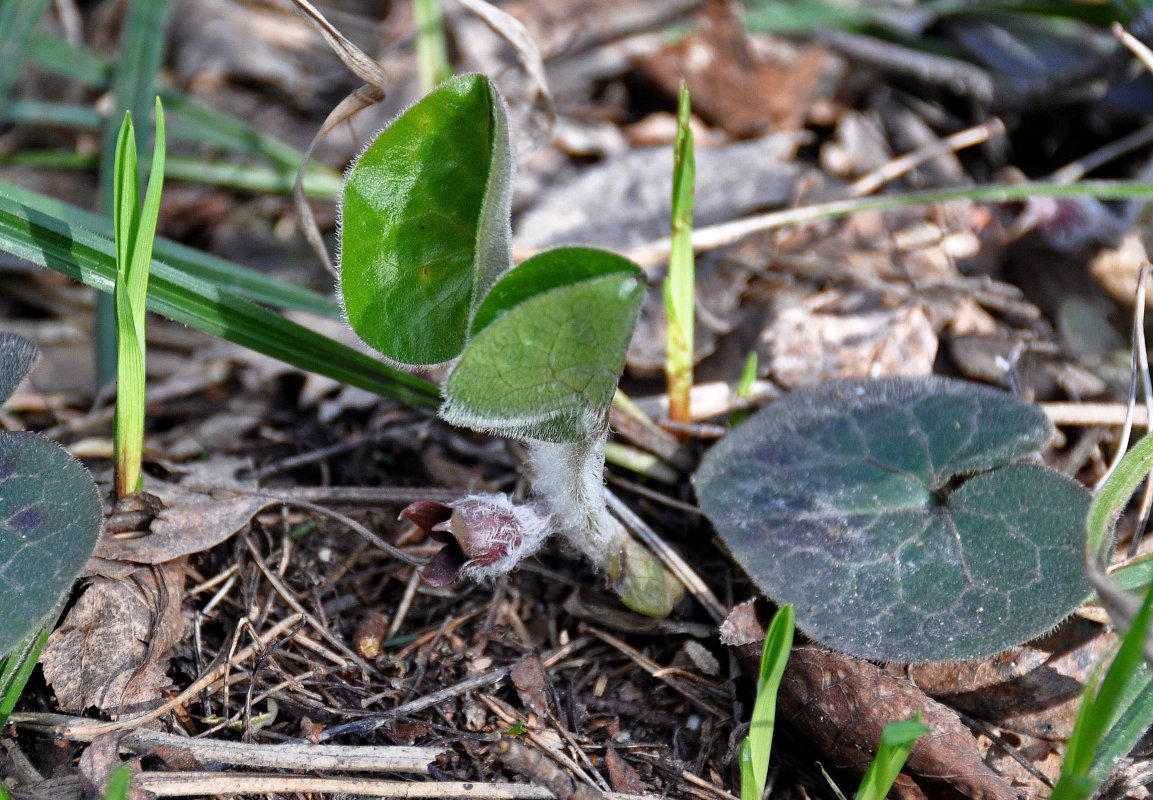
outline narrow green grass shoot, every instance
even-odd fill
[[[737,399],[744,399],[751,396],[757,378],[758,362],[758,355],[755,349],[749,352],[747,356],[737,383],[735,395]],[[744,421],[748,415],[748,410],[739,410],[730,415],[730,424],[734,427]]]
[[[921,713],[919,710],[912,720],[897,721],[886,724],[882,731],[876,755],[868,767],[855,796],[855,800],[884,800],[904,765],[915,742],[919,737],[932,733],[931,729],[921,722]]]
[[[117,394],[114,444],[117,497],[122,497],[138,490],[142,482],[141,469],[144,423],[145,355],[145,318],[149,273],[159,209],[165,157],[165,136],[162,104],[156,99],[156,137],[149,179],[142,206],[139,193],[139,174],[134,129],[130,112],[126,113],[118,138],[115,159],[115,185],[114,218],[118,273],[114,293],[117,340]]]
[[[787,603],[777,611],[767,631],[758,678],[756,696],[749,733],[742,743],[739,755],[741,774],[741,800],[761,800],[765,791],[769,760],[775,727],[777,694],[792,646],[795,623],[795,608]]]
[[[0,662],[0,729],[5,725],[38,661],[39,655],[50,633],[50,626],[35,631],[29,636]]]
[[[122,763],[113,771],[103,794],[103,800],[128,800],[132,774],[127,764]]]
[[[1150,668],[1142,656],[1153,606],[1153,589],[1149,590],[1131,628],[1125,634],[1115,656],[1100,681],[1092,680],[1088,683],[1068,746],[1059,779],[1050,800],[1087,800],[1098,788],[1112,769],[1117,759],[1123,757],[1148,727],[1153,694],[1150,690]]]
[[[451,77],[453,73],[448,61],[442,8],[439,0],[413,0],[413,10],[417,33],[416,46],[418,67],[422,91],[428,91],[441,82]]]
[[[680,422],[690,422],[690,392],[693,382],[695,267],[692,237],[695,177],[695,160],[693,136],[690,126],[691,105],[687,86],[682,82],[678,101],[677,130],[674,148],[674,165],[672,199],[672,235],[668,274],[664,286],[664,301],[667,318],[667,331],[665,369],[669,398],[669,419]]]
[[[171,0],[153,0],[128,4],[118,42],[120,55],[112,75],[111,90],[116,102],[116,109],[105,126],[101,150],[100,179],[100,208],[106,213],[115,207],[116,177],[115,157],[120,137],[114,126],[116,116],[130,110],[138,122],[140,141],[147,141],[151,128],[148,117],[155,91],[156,76],[162,65],[167,39],[165,35]],[[104,384],[116,375],[117,337],[115,303],[113,298],[98,294],[93,311],[94,342],[98,383]]]

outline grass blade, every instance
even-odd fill
[[[765,790],[769,760],[775,726],[777,693],[792,645],[795,622],[795,608],[790,604],[786,604],[777,611],[767,632],[760,666],[756,696],[749,733],[742,745],[741,753],[742,789],[742,800],[761,800]],[[746,785],[751,794],[746,794]]]
[[[149,272],[158,217],[164,172],[165,136],[163,108],[156,98],[156,137],[147,188],[142,209],[137,203],[139,192],[133,129],[130,113],[126,113],[118,141],[115,170],[117,176],[115,234],[117,253],[117,278],[114,291],[117,338],[117,389],[114,444],[117,497],[122,497],[139,490],[142,479],[141,470],[144,426],[145,366],[145,317]]]
[[[441,82],[451,77],[453,73],[448,61],[445,37],[443,14],[439,0],[413,0],[413,10],[417,33],[416,46],[421,89],[426,92]]]
[[[921,714],[919,710],[912,720],[899,721],[886,724],[882,730],[877,753],[867,769],[855,796],[855,800],[884,800],[904,765],[916,739],[933,731],[921,722]]]
[[[154,250],[157,257],[186,275],[204,281],[239,297],[281,308],[291,308],[334,318],[339,316],[338,306],[332,298],[270,278],[252,269],[162,238],[155,241]],[[113,226],[107,218],[28,190],[0,182],[0,193],[46,217],[56,218],[66,225],[90,230],[107,239],[113,237]]]
[[[695,176],[695,159],[693,137],[690,125],[690,100],[687,86],[682,82],[678,103],[677,130],[675,144],[672,207],[672,233],[668,275],[664,285],[664,300],[667,319],[667,335],[665,368],[669,397],[669,416],[672,421],[690,422],[690,392],[693,381],[695,270],[692,234]]]
[[[103,795],[103,800],[129,800],[129,792],[132,776],[132,774],[127,764],[119,764],[112,773]]]
[[[153,259],[147,307],[161,315],[263,353],[303,369],[419,407],[434,408],[439,404],[439,389],[424,379],[404,373],[238,296]],[[115,278],[115,247],[109,238],[41,212],[10,197],[7,186],[0,185],[0,249],[39,265],[45,266],[106,293],[112,292]]]
[[[1153,694],[1150,690],[1150,668],[1142,656],[1153,610],[1153,588],[1146,595],[1132,626],[1123,638],[1116,655],[1097,686],[1093,680],[1088,684],[1068,746],[1060,777],[1050,800],[1085,800],[1092,795],[1108,775],[1117,759],[1125,755],[1143,734],[1153,720]]]
[[[0,663],[0,728],[5,725],[38,661],[39,655],[51,631],[51,625],[32,633],[6,657]]]

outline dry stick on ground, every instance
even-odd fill
[[[465,798],[487,800],[554,800],[554,795],[546,789],[529,785],[468,782],[412,782],[350,777],[281,776],[264,774],[179,772],[165,773],[145,773],[133,777],[133,785],[159,797],[205,797],[224,794],[233,795],[297,793],[322,793],[327,795],[352,794],[391,798]]]
[[[818,218],[811,206],[771,212],[729,222],[695,228],[692,238],[694,251],[700,252],[735,243],[748,235]],[[643,267],[654,267],[667,261],[671,248],[671,238],[665,237],[631,249],[626,256]],[[938,157],[943,151],[940,147],[944,139],[897,158],[896,162],[907,164],[905,169],[892,175],[897,177],[925,160],[917,160],[919,154],[923,153],[929,158]],[[995,120],[976,127],[971,131],[954,134],[967,147],[985,139],[975,139],[975,132],[984,129],[987,135],[996,132],[999,121]],[[817,212],[841,211],[855,210],[859,197],[852,196],[844,200],[821,204]],[[517,252],[521,257],[529,254]]]
[[[568,800],[599,800],[603,797],[602,793],[586,785],[577,783],[574,777],[549,761],[541,751],[527,746],[517,739],[503,735],[492,749],[492,753],[506,766],[530,779],[535,784],[544,786],[556,797]]]
[[[1120,402],[1051,402],[1038,404],[1055,426],[1121,426],[1125,422],[1128,404]],[[1134,409],[1133,420],[1135,424],[1144,426],[1148,425],[1148,417],[1143,408],[1138,407]]]
[[[859,197],[873,193],[885,184],[902,176],[919,166],[940,156],[983,143],[991,138],[1003,135],[1005,131],[1004,123],[996,117],[988,121],[950,135],[944,138],[927,144],[911,152],[896,158],[886,164],[854,181],[848,188],[848,197]]]
[[[395,718],[413,714],[465,693],[497,683],[507,677],[511,670],[507,667],[502,667],[462,681],[454,685],[369,717],[326,729],[319,734],[319,739],[323,741],[341,735],[353,733],[363,735],[379,728]]]
[[[173,748],[191,755],[202,763],[210,761],[252,767],[276,769],[351,771],[387,771],[428,774],[428,764],[450,749],[446,747],[318,745],[293,743],[273,744],[256,744],[200,738],[192,738],[146,729],[130,732],[120,742],[121,748],[136,754],[144,754],[157,747]],[[24,722],[21,727],[28,730],[46,733],[72,729],[73,725],[83,725],[87,719],[65,715],[41,714],[37,722]],[[65,737],[70,741],[91,742],[96,736],[81,730],[77,735]]]
[[[399,560],[414,566],[423,566],[425,562],[410,555],[386,542],[358,522],[344,515],[320,505],[301,499],[262,492],[253,492],[253,496],[266,497],[271,501],[308,510],[326,517],[339,521],[370,542],[382,551]]]

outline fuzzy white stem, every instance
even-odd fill
[[[607,510],[604,498],[604,447],[607,436],[607,428],[582,441],[559,443],[528,440],[529,466],[532,473],[534,490],[551,515],[555,528],[571,545],[603,570],[618,562],[619,554],[627,539],[627,531]]]

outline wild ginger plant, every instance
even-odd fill
[[[441,84],[385,128],[349,169],[342,194],[340,288],[347,319],[360,338],[390,359],[416,367],[451,363],[440,413],[450,423],[526,442],[534,497],[530,505],[516,505],[502,495],[472,495],[450,506],[423,501],[402,513],[446,544],[424,577],[441,585],[461,576],[483,578],[507,573],[555,532],[607,574],[623,603],[650,615],[666,615],[684,592],[679,583],[605,508],[603,474],[609,410],[644,292],[644,274],[633,262],[606,251],[572,247],[542,252],[513,269],[511,246],[512,147],[504,102],[486,76],[466,75]]]

